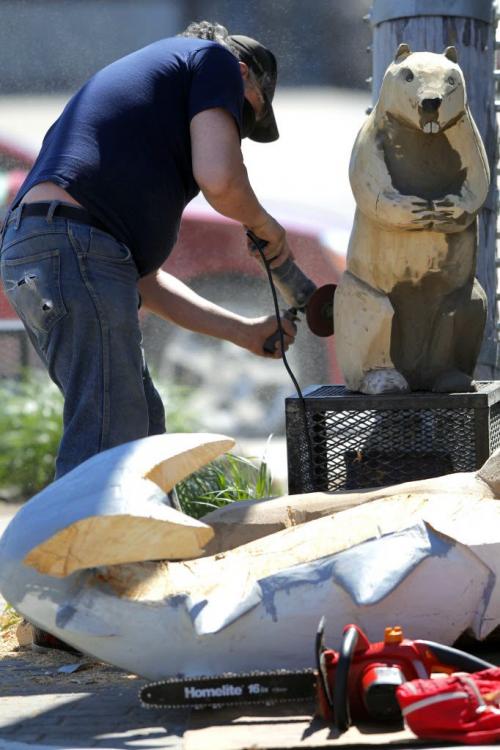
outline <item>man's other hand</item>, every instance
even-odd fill
[[[274,335],[278,329],[278,324],[275,315],[246,319],[246,326],[245,342],[241,341],[240,345],[259,356],[277,359],[281,357],[282,352],[279,337],[275,345],[275,349],[273,353],[269,353],[264,350],[264,345],[268,338]],[[285,351],[293,344],[297,331],[296,326],[293,322],[282,316],[281,321]]]

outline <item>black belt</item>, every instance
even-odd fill
[[[85,209],[75,206],[70,206],[66,204],[57,204],[52,215],[56,217],[63,218],[86,224],[103,231],[109,232],[105,225],[93,216]],[[35,203],[26,203],[22,204],[22,217],[35,216],[47,216],[52,202],[37,202]]]

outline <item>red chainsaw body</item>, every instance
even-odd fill
[[[347,691],[351,715],[354,720],[361,721],[374,717],[366,705],[377,690],[382,693],[386,689],[394,691],[398,684],[414,679],[430,677],[432,672],[452,673],[452,668],[441,664],[424,644],[404,638],[400,628],[386,628],[384,641],[372,643],[358,626],[350,624],[344,628],[344,633],[351,628],[355,628],[358,635],[357,642],[352,654],[347,681]],[[322,654],[330,693],[332,696],[336,688],[336,674],[341,654],[333,649],[325,649]],[[317,682],[317,698],[319,713],[324,719],[331,722],[334,718],[331,704],[320,680]]]

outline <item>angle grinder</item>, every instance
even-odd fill
[[[336,284],[326,284],[318,288],[311,279],[305,275],[291,258],[287,258],[279,267],[270,269],[273,280],[284,300],[290,306],[282,316],[292,321],[298,320],[298,313],[305,313],[307,324],[312,333],[320,337],[327,337],[333,335],[334,331],[333,310],[333,301],[336,288]],[[264,344],[264,351],[274,353],[275,345],[280,339],[279,330],[269,337]],[[257,237],[251,230],[247,230],[247,235],[256,249],[262,252],[268,243]]]

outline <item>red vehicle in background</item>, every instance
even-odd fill
[[[284,432],[284,398],[293,392],[293,386],[282,364],[276,360],[259,358],[228,343],[191,333],[170,324],[144,311],[141,315],[146,357],[154,377],[160,383],[181,385],[191,391],[190,406],[209,430],[233,435],[260,436]],[[274,312],[271,292],[265,271],[248,253],[244,234],[240,225],[224,218],[210,209],[203,201],[197,199],[185,210],[177,243],[164,268],[203,296],[240,314],[258,316]],[[337,283],[344,268],[344,256],[329,245],[325,238],[330,227],[325,219],[299,220],[285,207],[269,209],[286,228],[296,262],[316,284]],[[304,320],[297,325],[299,329],[295,345],[289,351],[288,360],[301,386],[342,381],[335,359],[334,338],[320,339],[309,332]],[[3,340],[0,376],[17,375],[22,366],[39,364],[19,320],[6,299],[0,284],[0,335]],[[16,193],[33,159],[32,155],[0,138],[0,219]]]
[[[16,194],[33,162],[34,156],[31,152],[13,143],[8,139],[0,135],[0,219],[2,218],[7,207]]]
[[[0,336],[2,353],[0,359],[0,376],[10,376],[18,374],[20,366],[30,364],[30,345],[21,322],[4,295],[2,287],[0,282]],[[33,162],[33,154],[27,150],[13,143],[8,139],[0,135],[0,226],[8,206],[16,194]]]

